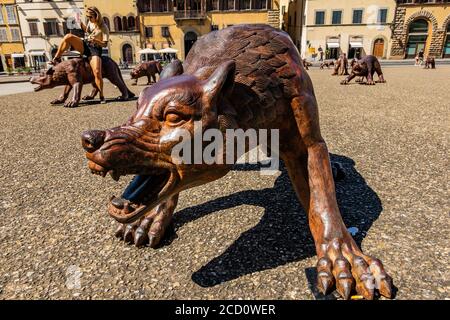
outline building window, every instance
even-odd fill
[[[17,20],[14,6],[6,6],[6,9],[8,21],[9,24],[17,24]]]
[[[267,1],[265,0],[253,0],[252,5],[252,9],[255,9],[260,10],[267,9]]]
[[[335,25],[342,24],[342,11],[338,10],[334,11],[332,11],[332,24]]]
[[[32,36],[37,36],[39,35],[38,28],[38,20],[29,20],[28,23],[31,37]]]
[[[129,30],[128,27],[128,22],[127,17],[123,16],[125,17],[122,17],[122,25],[123,31],[127,31]]]
[[[43,23],[44,25],[44,32],[46,36],[55,36],[60,35],[60,32],[58,27],[58,23],[56,19],[50,19],[52,20],[47,20]]]
[[[217,25],[211,25],[211,31],[215,31],[219,30],[219,26]]]
[[[105,17],[103,17],[103,21],[106,26],[107,26],[109,32],[110,29],[111,31],[110,22],[109,18]]]
[[[315,16],[315,24],[318,25],[324,25],[325,21],[325,11],[316,11]]]
[[[0,42],[7,42],[8,40],[6,28],[0,28]]]
[[[235,10],[235,1],[233,0],[224,0],[223,7],[224,5],[223,10]]]
[[[128,19],[128,30],[132,31],[136,30],[136,21],[134,17],[135,16],[129,16]]]
[[[153,27],[149,26],[146,26],[145,29],[145,37],[150,38],[154,37],[153,36]]]
[[[11,33],[12,41],[19,41],[21,40],[20,33],[20,29],[16,27],[12,28],[10,28]]]
[[[363,12],[363,10],[361,9],[356,9],[354,10],[353,11],[353,24],[362,24]]]
[[[122,31],[122,21],[121,17],[117,16],[115,17],[114,18],[114,31],[118,32],[121,31]]]
[[[378,13],[377,22],[378,23],[386,23],[387,21],[387,17],[388,9],[379,9]]]
[[[161,33],[162,37],[170,37],[169,27],[161,27]]]
[[[219,1],[220,0],[210,0],[208,4],[208,10],[212,11],[216,11],[220,10]]]
[[[242,10],[249,10],[251,9],[250,4],[250,0],[239,0],[239,9]]]
[[[0,24],[5,24],[5,23],[3,16],[3,12],[1,4],[0,7]]]

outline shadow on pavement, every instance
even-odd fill
[[[266,211],[257,225],[241,234],[239,238],[220,255],[212,260],[192,275],[192,281],[203,287],[209,287],[238,278],[243,275],[274,268],[292,262],[301,260],[315,255],[315,248],[309,229],[306,215],[298,200],[290,182],[286,169],[281,166],[282,173],[276,180],[273,188],[268,188],[261,190],[249,190],[238,192],[232,195],[218,198],[196,206],[184,209],[176,213],[174,221],[175,230],[187,223],[218,211],[242,205],[250,205],[263,207]],[[335,183],[339,207],[345,223],[348,228],[355,227],[359,229],[354,238],[359,245],[374,221],[378,218],[382,210],[381,202],[375,191],[368,186],[362,176],[356,171],[353,160],[344,156],[331,155],[331,162],[340,164],[345,173],[345,178]],[[234,170],[258,170],[259,166],[251,165],[239,165]],[[310,283],[315,277],[312,270],[304,270]]]

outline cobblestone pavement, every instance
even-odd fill
[[[279,176],[262,176],[251,166],[240,166],[220,180],[182,193],[171,236],[160,249],[140,248],[126,245],[113,237],[115,224],[106,213],[106,202],[112,194],[119,194],[130,178],[115,183],[110,177],[103,179],[89,173],[80,143],[80,132],[90,128],[107,128],[124,122],[135,108],[136,102],[84,105],[75,109],[50,106],[48,102],[63,90],[58,88],[47,91],[5,96],[0,99],[1,164],[0,177],[0,298],[54,298],[96,299],[101,298],[186,299],[315,299],[307,281],[314,278],[315,253],[307,222],[284,171]],[[339,86],[340,78],[330,77],[331,70],[310,70],[320,108],[322,130],[334,159],[342,163],[348,177],[337,183],[338,200],[347,226],[358,228],[356,237],[365,252],[381,258],[398,288],[397,299],[449,299],[449,163],[448,148],[449,136],[450,66],[426,71],[415,67],[385,68],[387,84]],[[106,95],[114,98],[119,92],[108,83]],[[137,93],[145,87],[130,87]]]

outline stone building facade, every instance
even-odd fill
[[[65,34],[70,33],[74,29],[72,20],[75,14],[83,12],[83,0],[73,0],[69,1],[63,0],[55,0],[51,1],[37,0],[32,1],[26,0],[16,0],[17,8],[23,39],[24,51],[26,65],[35,68],[43,68],[47,67],[47,62],[52,59]]]
[[[320,59],[320,52],[324,53],[324,59],[334,59],[344,52],[350,58],[360,58],[366,55],[374,55],[382,59],[388,59],[391,48],[392,23],[396,12],[396,0],[307,0],[305,4],[305,14],[306,18],[303,29],[301,51],[302,56],[307,59]]]
[[[425,56],[432,56],[438,58],[450,58],[450,1],[446,0],[430,0],[426,1],[420,0],[397,0],[397,5],[395,19],[393,26],[391,57],[395,59],[414,58],[423,49]]]
[[[141,34],[141,47],[158,51],[166,49],[177,53],[177,57],[183,60],[196,40],[201,36],[214,30],[219,30],[228,26],[245,23],[263,23],[280,29],[280,0],[161,0],[157,1],[147,0],[137,0],[136,3],[139,16],[139,23]]]
[[[0,0],[0,72],[4,72],[16,68],[25,66],[24,51],[22,36],[20,29],[20,25],[17,12],[17,8],[15,0]]]

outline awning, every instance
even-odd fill
[[[350,42],[350,46],[353,48],[362,48],[363,46],[363,42],[361,41],[357,42]]]
[[[45,55],[45,51],[32,51],[28,53],[32,56],[41,56]]]
[[[11,57],[14,58],[23,58],[24,56],[24,54],[22,53],[15,53],[11,54]]]
[[[340,44],[336,42],[328,42],[327,44],[328,48],[340,48]]]
[[[169,48],[166,48],[159,50],[159,53],[176,53],[179,51],[173,48],[167,47]]]
[[[158,51],[154,49],[148,48],[144,49],[143,49],[137,52],[139,54],[154,54],[158,53]]]

